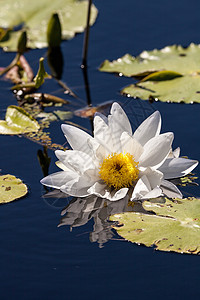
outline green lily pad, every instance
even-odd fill
[[[100,68],[100,71],[114,73],[120,73],[125,76],[132,77],[143,77],[153,72],[164,70],[168,70],[180,73],[182,75],[195,73],[200,71],[200,46],[192,43],[186,49],[181,46],[174,45],[172,46],[168,46],[160,50],[156,49],[149,51],[143,51],[139,56],[135,57],[127,54],[120,58],[111,62],[107,60],[103,62]]]
[[[196,102],[200,103],[200,75],[191,76],[187,75],[182,77],[181,77],[170,80],[155,82],[151,81],[141,82],[137,84],[132,84],[122,89],[121,93],[126,95],[129,97],[139,98],[143,100],[155,100],[155,101],[159,100],[163,102],[173,102],[178,103],[182,102],[187,103],[192,103]]]
[[[27,186],[19,179],[12,175],[6,174],[8,175],[1,175],[0,178],[0,204],[7,203],[13,201],[22,197],[26,195],[28,191],[27,188]]]
[[[191,44],[187,49],[176,45],[166,47],[160,50],[155,49],[152,51],[143,51],[138,57],[134,57],[128,54],[114,61],[110,62],[107,60],[101,65],[100,70],[101,71],[113,73],[118,73],[125,76],[141,79],[138,83],[127,86],[121,92],[129,97],[140,98],[144,100],[153,99],[165,102],[183,102],[187,103],[200,102],[200,45]]]
[[[0,120],[0,134],[8,135],[21,134],[31,132],[36,132],[38,131],[40,127],[37,121],[28,113],[23,109],[20,107],[12,105],[7,108],[6,116],[5,117],[5,122],[4,120]]]
[[[198,254],[200,251],[200,199],[194,198],[189,199],[175,200],[172,201],[167,199],[165,203],[155,203],[147,201],[143,202],[143,207],[148,211],[155,213],[153,214],[147,214],[130,212],[119,214],[115,214],[109,218],[113,221],[118,221],[122,226],[118,227],[114,227],[120,236],[131,242],[139,244],[143,244],[149,247],[155,245],[157,250],[168,251],[173,251],[181,253],[187,253]]]
[[[84,31],[86,24],[86,20],[88,5],[88,1],[68,0],[56,0],[52,1],[46,0],[37,0],[33,1],[25,0],[18,0],[13,3],[13,0],[1,0],[0,23],[0,27],[5,28],[13,28],[22,25],[26,28],[28,40],[27,47],[34,48],[40,48],[47,47],[47,27],[49,20],[53,13],[57,12],[61,21],[62,31],[62,39],[72,39],[76,33],[79,33]],[[3,41],[0,42],[0,46],[4,48],[4,50],[11,51],[17,51],[17,42],[21,31],[9,31],[6,38],[4,37]],[[97,8],[92,4],[91,15],[91,19],[90,24],[93,25],[97,16]]]

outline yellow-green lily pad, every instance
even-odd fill
[[[0,23],[0,27],[11,29],[5,38],[0,42],[0,46],[4,48],[4,50],[11,51],[17,51],[17,43],[20,33],[20,31],[11,30],[17,27],[21,26],[26,28],[28,40],[27,47],[34,48],[40,48],[47,47],[47,27],[49,20],[53,13],[57,12],[61,21],[62,31],[62,39],[72,39],[76,33],[83,32],[86,26],[87,13],[88,5],[88,1],[70,0],[56,0],[52,1],[46,0],[36,0],[32,1],[26,0],[16,0],[13,4],[13,0],[1,0]],[[90,24],[94,24],[97,16],[97,8],[92,4]]]
[[[200,46],[192,43],[189,47],[185,48],[176,45],[168,46],[162,49],[155,49],[151,51],[144,51],[136,57],[127,54],[120,58],[111,62],[107,60],[103,62],[100,68],[100,71],[112,73],[120,73],[125,76],[130,77],[143,77],[154,72],[164,70],[168,70],[172,71],[177,72],[183,75],[187,74],[191,74],[195,72],[200,71]]]
[[[5,122],[4,120],[0,120],[0,134],[7,135],[24,134],[22,133],[36,132],[39,130],[40,126],[36,120],[28,113],[23,109],[22,108],[17,106],[11,105],[12,106],[8,106],[5,118]]]
[[[189,199],[181,199],[173,200],[166,199],[166,203],[154,203],[146,200],[143,204],[144,209],[155,214],[149,214],[130,212],[119,214],[115,214],[109,218],[113,221],[117,221],[122,225],[114,227],[120,236],[131,242],[148,246],[155,246],[157,250],[168,251],[174,251],[180,253],[200,254],[200,199],[194,198]]]
[[[6,175],[1,175],[0,178],[0,204],[7,203],[13,201],[22,197],[26,195],[28,191],[27,188],[27,186],[19,179],[12,175],[8,174]]]
[[[100,71],[115,73],[129,77],[134,77],[140,80],[139,82],[130,85],[122,89],[121,93],[130,97],[139,98],[144,100],[153,99],[165,102],[175,102],[177,103],[182,102],[187,103],[200,102],[200,45],[190,44],[189,47],[185,48],[175,45],[166,47],[160,50],[156,49],[152,51],[143,51],[139,56],[135,57],[128,54],[118,59],[111,62],[107,60],[100,66]]]
[[[200,103],[200,75],[197,74],[192,76],[188,75],[170,80],[156,82],[150,81],[141,82],[137,84],[132,84],[122,89],[121,93],[126,95],[130,97],[139,98],[143,100],[159,100],[163,102],[173,102],[178,103],[182,102],[187,103],[192,103],[196,102]]]

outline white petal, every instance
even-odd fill
[[[83,175],[88,177],[89,178],[93,181],[98,181],[99,179],[99,168],[94,168],[96,169],[89,169],[85,171]]]
[[[58,167],[64,171],[73,171],[65,165],[60,161],[56,161],[56,163],[55,163]]]
[[[90,149],[90,156],[92,160],[94,165],[98,164],[97,163],[99,164],[99,161],[96,161],[97,156],[96,155],[97,152],[100,147],[103,147],[94,139],[92,140],[88,140],[88,146]]]
[[[163,173],[157,170],[154,170],[150,168],[147,168],[144,172],[140,172],[143,173],[141,174],[146,176],[150,185],[151,189],[153,189],[158,186],[160,186],[161,182],[161,181],[163,178]]]
[[[173,133],[166,133],[157,136],[148,141],[144,146],[144,151],[139,160],[139,166],[144,167],[152,167],[155,169],[159,167],[164,161],[168,155],[170,150],[173,139]]]
[[[147,199],[156,198],[162,195],[162,189],[159,187],[155,187],[155,188],[141,198],[142,199]]]
[[[128,118],[126,114],[120,105],[116,102],[114,102],[111,108],[111,110],[110,112],[113,117],[113,121],[120,129],[121,127],[121,132],[127,131],[131,136],[132,134],[132,130],[131,125]]]
[[[54,188],[61,189],[59,188],[67,182],[75,179],[78,178],[78,174],[70,171],[69,172],[65,171],[61,171],[61,172],[54,173],[43,178],[40,182],[44,185]]]
[[[106,198],[111,201],[116,201],[121,199],[125,197],[128,192],[129,189],[127,188],[121,188],[120,190],[116,191],[112,191],[108,197]]]
[[[179,147],[174,150],[174,151],[171,149],[168,155],[168,158],[176,158],[174,157],[178,158],[180,155],[180,148]]]
[[[61,186],[60,190],[63,192],[68,194],[72,196],[79,197],[84,197],[88,196],[89,193],[87,191],[89,187],[93,184],[95,183],[89,179],[87,176],[81,176],[77,178],[75,178],[75,179],[65,183],[65,184]]]
[[[157,111],[156,111],[145,120],[136,130],[133,136],[142,146],[146,143],[152,138],[158,135],[159,135],[161,127],[161,117],[159,112]]]
[[[198,161],[184,158],[179,157],[181,158],[177,158],[167,159],[166,160],[159,168],[160,171],[164,174],[164,178],[167,179],[169,179],[181,177],[186,175],[192,171],[198,164]]]
[[[89,149],[87,145],[87,141],[91,139],[93,139],[93,137],[89,135],[89,134],[82,130],[77,127],[65,124],[63,124],[62,123],[61,128],[68,142],[72,148],[72,149],[77,150],[88,153],[89,156],[90,154]]]
[[[182,198],[182,194],[178,188],[171,182],[166,180],[163,180],[161,184],[161,187],[163,192],[167,197],[172,198]]]
[[[64,151],[60,150],[56,150],[55,153],[57,157],[66,167],[71,169],[72,170],[81,174],[86,170],[89,169],[93,169],[94,167],[92,157],[81,151],[73,150],[68,150]]]
[[[132,131],[130,123],[127,116],[121,107],[118,103],[114,103],[111,108],[111,115],[108,116],[108,122],[110,131],[111,130],[113,145],[113,152],[120,152],[122,151],[120,141],[121,134],[124,132],[128,132],[131,136],[132,135]]]
[[[104,196],[108,194],[108,193],[106,184],[98,183],[100,182],[96,182],[88,189],[88,193],[91,194],[96,195],[103,198],[107,198]]]
[[[120,139],[121,141],[122,152],[131,153],[129,154],[133,155],[135,161],[138,161],[140,157],[143,152],[143,148],[139,143],[139,142],[126,132],[123,132]]]
[[[136,184],[136,186],[134,188],[132,195],[131,200],[136,199],[140,199],[144,196],[149,192],[151,191],[151,187],[147,177],[146,175],[145,175],[141,177]]]
[[[136,185],[134,188],[131,200],[136,199],[140,199],[153,198],[157,197],[161,195],[162,191],[159,187],[160,186],[163,175],[160,171],[156,170],[152,170],[151,168],[147,168],[144,172],[141,172],[141,177],[136,184]]]
[[[177,158],[180,156],[180,147],[178,147],[173,151],[173,155],[176,159]]]
[[[108,124],[108,118],[104,115],[102,113],[96,112],[94,116],[94,120],[97,116],[100,118],[107,124]]]
[[[109,153],[113,152],[112,136],[111,133],[110,129],[103,118],[98,115],[94,117],[94,137],[95,141],[104,147],[107,151]]]
[[[101,162],[102,164],[103,159],[107,157],[110,153],[113,153],[109,151],[103,146],[101,144],[96,151],[96,158],[100,164]]]
[[[115,201],[124,198],[128,191],[128,188],[123,188],[117,191],[112,191],[111,193],[108,187],[104,184],[97,182],[95,184],[88,189],[88,193],[91,194],[97,195],[99,197],[107,199],[111,201]]]

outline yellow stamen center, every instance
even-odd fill
[[[135,162],[132,155],[128,153],[124,154],[122,153],[116,154],[118,153],[112,153],[112,154],[105,158],[100,166],[100,170],[99,173],[100,177],[108,186],[118,190],[119,189],[125,187],[129,187],[138,179],[139,171],[137,167],[138,167],[138,162]]]

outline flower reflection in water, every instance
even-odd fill
[[[141,205],[141,203],[137,202],[129,202],[130,197],[128,195],[124,198],[120,200],[114,202],[109,200],[98,197],[92,195],[85,198],[75,198],[69,203],[65,209],[63,209],[61,215],[63,216],[58,227],[65,225],[71,226],[71,230],[74,227],[78,227],[84,225],[93,218],[94,223],[93,230],[90,234],[90,241],[99,243],[99,245],[101,248],[105,242],[109,241],[113,237],[114,233],[112,229],[113,222],[109,222],[109,216],[113,215],[113,214],[131,211],[135,211],[140,212],[144,211]]]

